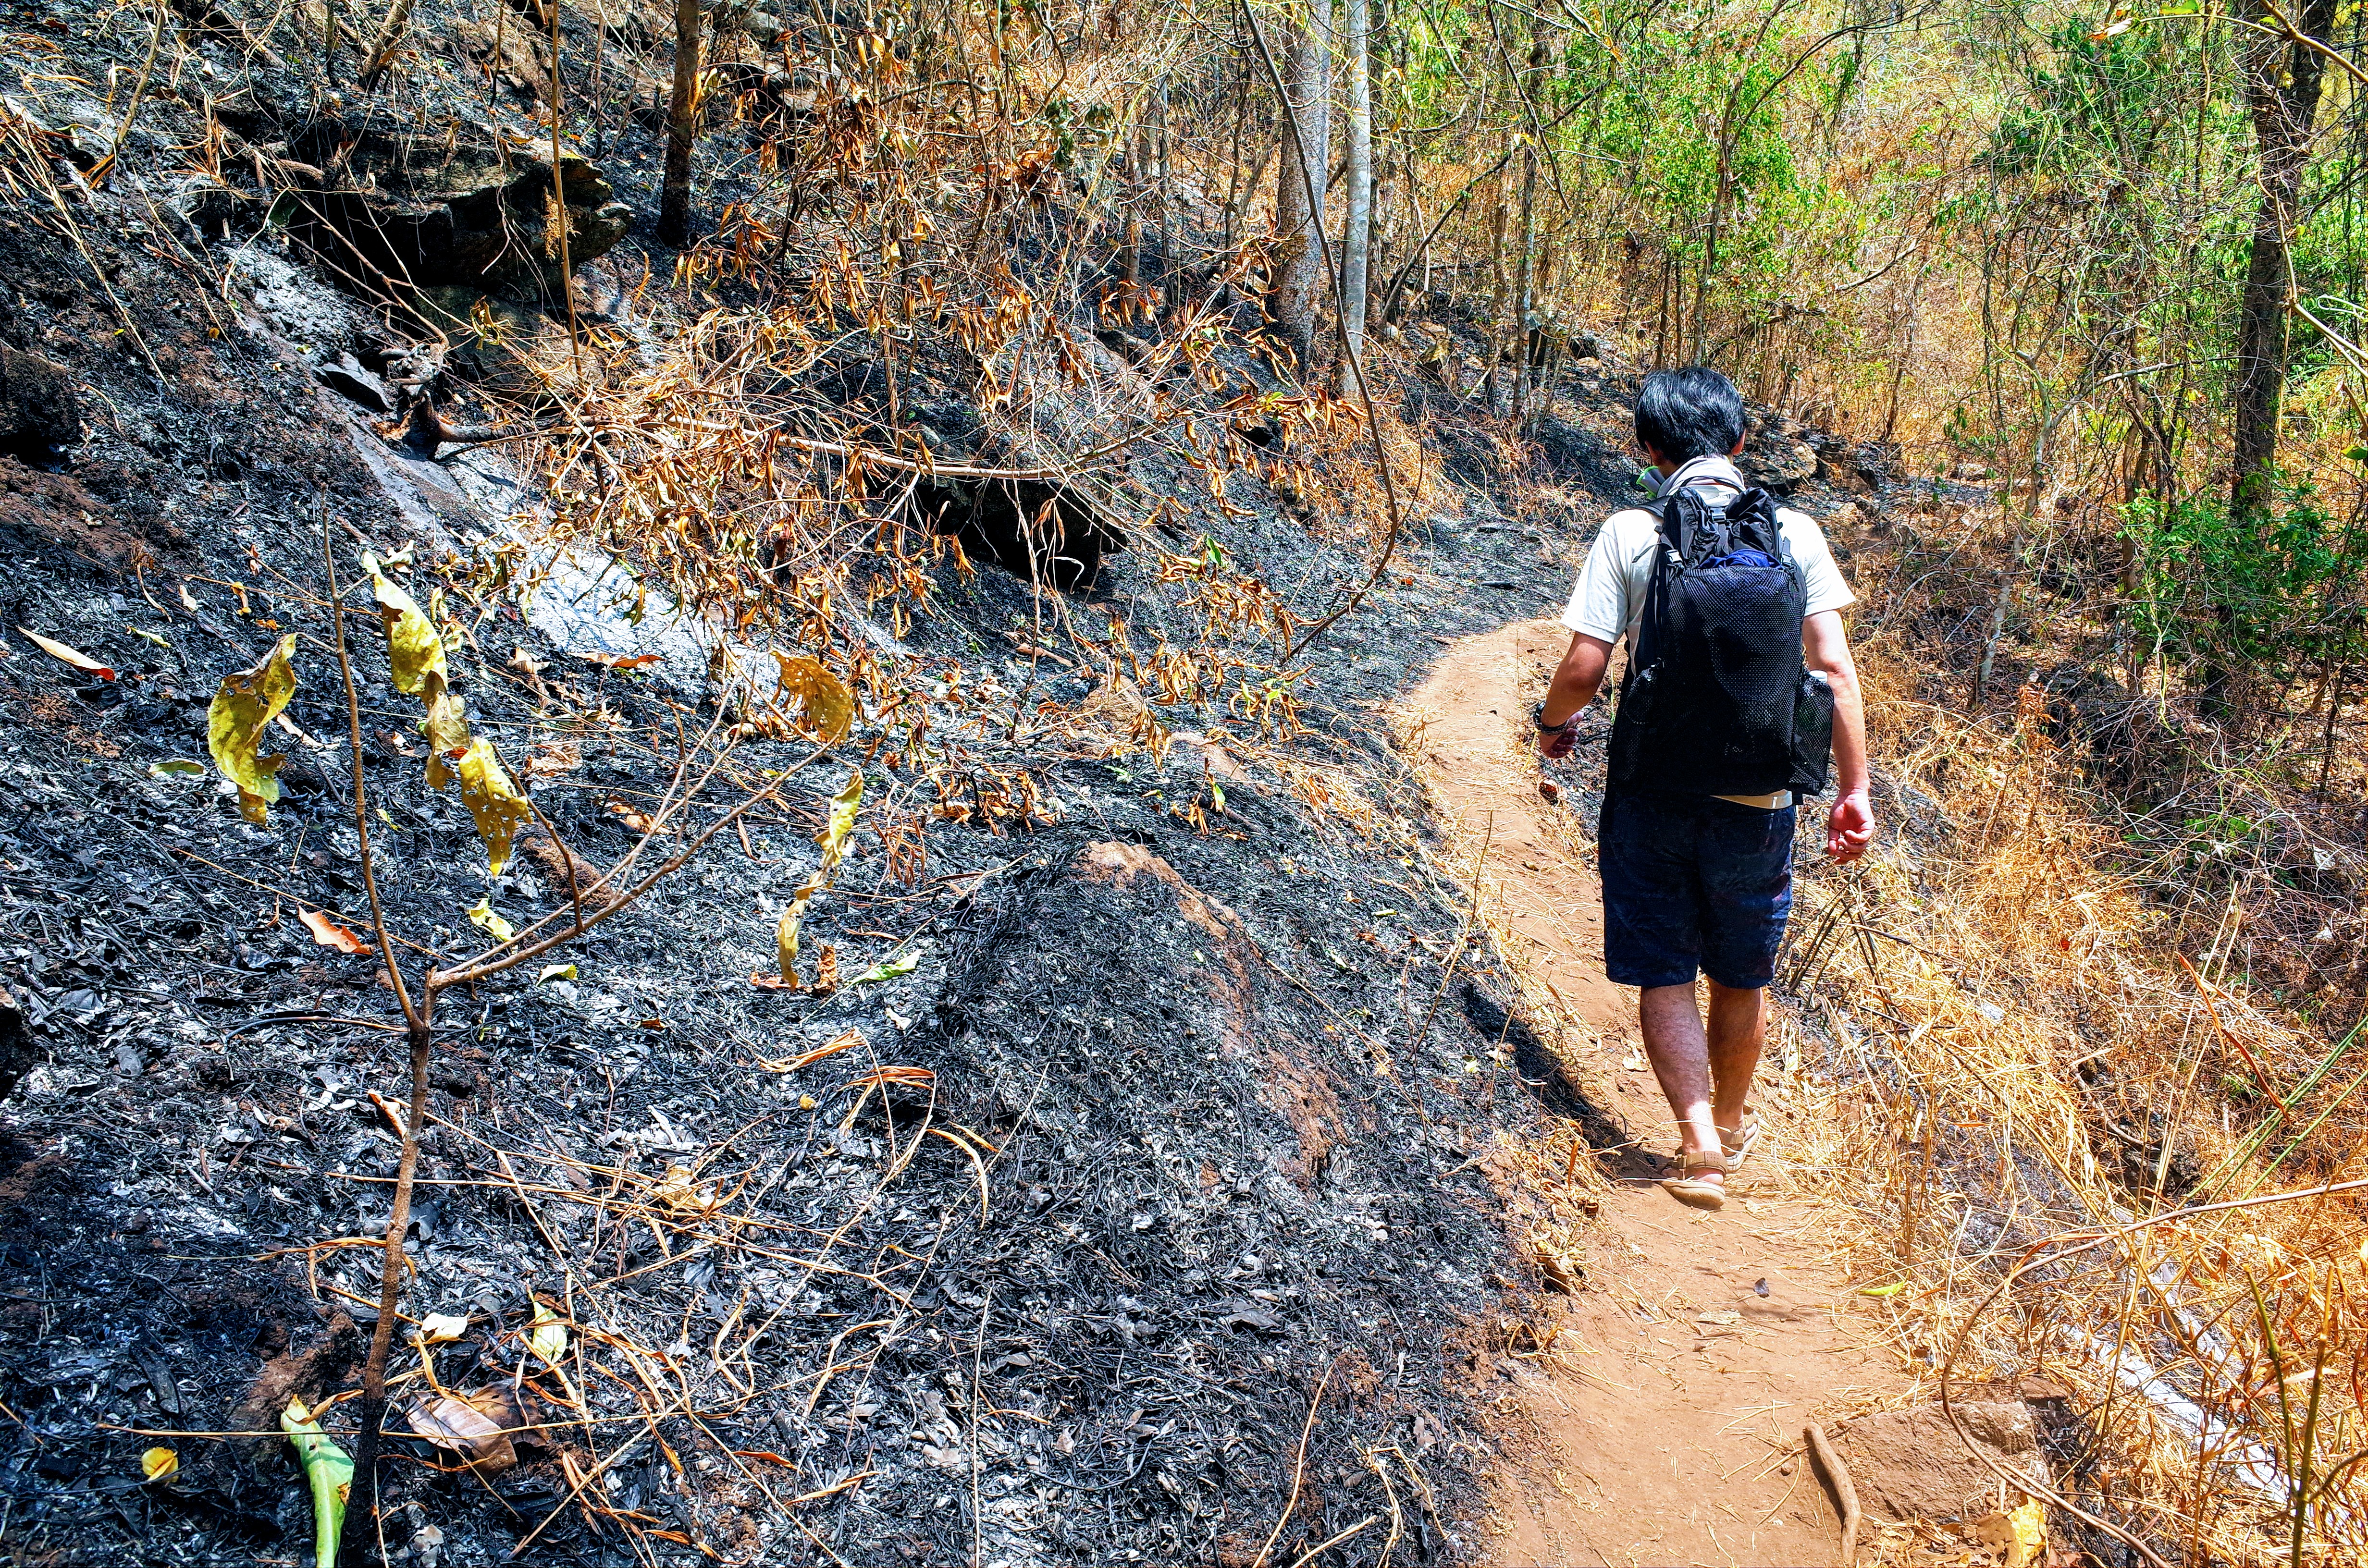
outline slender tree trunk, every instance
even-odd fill
[[[1482,386],[1486,411],[1493,416],[1497,411],[1507,335],[1506,318],[1512,296],[1506,264],[1507,236],[1511,216],[1509,206],[1500,199],[1492,210],[1490,222],[1491,235],[1490,264],[1492,285],[1486,336],[1486,362]]]
[[[1520,359],[1512,392],[1512,413],[1517,422],[1526,418],[1531,376],[1531,336],[1535,327],[1536,308],[1535,289],[1537,237],[1536,191],[1538,162],[1534,139],[1525,138],[1520,206],[1520,240],[1515,289],[1512,338]]]
[[[2289,348],[2288,315],[2293,291],[2291,248],[2322,82],[2323,55],[2286,36],[2263,0],[2250,0],[2246,19],[2260,31],[2249,32],[2240,53],[2246,97],[2257,140],[2259,199],[2237,313],[2236,384],[2233,390],[2230,517],[2239,525],[2267,517],[2274,499],[2278,436]],[[2228,717],[2233,659],[2224,648],[2205,659],[2198,670],[2198,701],[2205,715],[2221,720]],[[2302,31],[2322,41],[2332,31],[2337,0],[2306,0],[2297,21]],[[2216,614],[2224,639],[2234,631],[2234,613],[2224,604]]]
[[[2240,517],[2263,514],[2271,504],[2288,346],[2288,314],[2292,280],[2290,247],[2321,88],[2323,55],[2283,36],[2282,29],[2251,37],[2242,53],[2246,95],[2258,144],[2260,195],[2237,324],[2237,372],[2233,412],[2231,514]],[[2323,40],[2332,29],[2336,0],[2311,0],[2300,9],[2300,29]],[[2266,5],[2248,5],[2248,20],[2265,29],[2273,26]]]
[[[679,247],[689,240],[691,157],[696,131],[700,21],[700,0],[675,0],[676,42],[668,117],[668,134],[657,236],[664,244]]]
[[[1349,372],[1348,361],[1360,358],[1367,314],[1372,222],[1373,179],[1369,52],[1369,0],[1347,0],[1344,47],[1348,74],[1346,114],[1347,165],[1347,207],[1342,258],[1344,390]]]
[[[1271,291],[1270,311],[1291,347],[1303,378],[1312,367],[1326,258],[1320,202],[1312,209],[1307,196],[1311,187],[1320,196],[1328,183],[1332,0],[1310,0],[1305,27],[1292,37],[1288,62],[1288,100],[1282,106],[1282,153],[1278,165],[1276,227],[1282,264]]]

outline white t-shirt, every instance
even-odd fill
[[[1659,535],[1654,517],[1644,510],[1629,507],[1608,516],[1590,547],[1561,621],[1569,630],[1613,643],[1627,636],[1633,655],[1634,632],[1643,614]],[[1780,507],[1777,513],[1782,540],[1803,569],[1806,591],[1804,616],[1842,608],[1856,601],[1816,522],[1804,512]],[[1721,483],[1741,490],[1743,480],[1731,462],[1719,457],[1692,460],[1661,482],[1660,494],[1680,486]],[[1773,811],[1792,802],[1787,790],[1765,797],[1717,797]]]

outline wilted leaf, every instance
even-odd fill
[[[133,634],[160,647],[170,650],[171,644],[167,639],[161,634],[133,626],[129,628]]]
[[[573,981],[578,978],[577,965],[571,963],[547,965],[538,973],[537,983],[543,983],[557,979]]]
[[[881,982],[909,974],[917,967],[918,960],[917,952],[881,962],[848,983],[852,986]]]
[[[19,632],[46,653],[63,662],[108,681],[116,680],[116,671],[65,644],[19,626]]]
[[[823,851],[819,867],[797,888],[777,926],[777,953],[780,965],[780,984],[792,991],[801,987],[794,968],[799,950],[799,930],[803,916],[814,896],[834,879],[853,833],[863,790],[863,774],[858,767],[836,793],[824,829],[817,840]]]
[[[650,1191],[653,1199],[677,1212],[703,1213],[714,1209],[718,1201],[712,1187],[703,1189],[697,1186],[692,1173],[688,1167],[678,1165],[669,1165],[661,1179]]]
[[[347,1498],[354,1471],[353,1460],[323,1431],[301,1398],[291,1398],[280,1417],[280,1424],[297,1451],[308,1479],[313,1501],[316,1540],[316,1568],[335,1568]]]
[[[442,672],[432,673],[424,683],[422,699],[426,713],[422,727],[428,744],[429,756],[426,768],[429,788],[441,790],[452,780],[450,762],[463,756],[472,743],[463,700],[449,690]]]
[[[810,655],[791,655],[773,652],[780,668],[778,698],[795,697],[800,702],[806,725],[825,744],[835,744],[848,733],[854,716],[853,699],[845,685],[823,665]]]
[[[418,1341],[430,1345],[448,1343],[459,1339],[466,1333],[469,1320],[465,1314],[431,1313],[421,1320],[417,1333]]]
[[[465,911],[471,922],[500,942],[509,942],[516,934],[509,923],[492,909],[489,895]]]
[[[151,1483],[159,1483],[169,1481],[176,1474],[179,1467],[176,1451],[169,1448],[154,1447],[144,1451],[142,1457],[142,1466],[144,1481]]]
[[[655,653],[624,655],[602,652],[575,653],[573,656],[614,670],[632,671],[662,662],[662,655]]]
[[[263,823],[268,804],[280,797],[277,771],[282,756],[257,757],[256,749],[262,729],[284,709],[296,688],[290,661],[297,639],[290,635],[282,637],[259,665],[223,677],[209,709],[209,749],[218,767],[239,787],[242,812],[249,822]]]
[[[859,1030],[848,1029],[822,1046],[791,1058],[774,1060],[762,1060],[761,1063],[767,1070],[779,1073],[793,1072],[847,1050],[866,1045],[867,1040]]]
[[[805,903],[804,898],[794,900],[784,912],[777,925],[777,954],[781,982],[795,987],[796,960],[799,950],[799,928]]]
[[[509,778],[490,742],[481,737],[472,740],[457,766],[462,797],[488,849],[489,874],[498,876],[510,857],[513,843],[518,829],[532,818],[531,808]]]
[[[556,1366],[568,1352],[569,1339],[566,1326],[548,1306],[537,1300],[534,1318],[528,1338],[529,1347],[547,1364]]]
[[[508,1469],[518,1462],[510,1434],[516,1426],[516,1411],[501,1390],[489,1390],[463,1398],[446,1395],[413,1407],[406,1418],[413,1432],[438,1447],[465,1453],[472,1467],[490,1473]]]
[[[378,605],[388,642],[392,676],[396,688],[406,694],[419,694],[430,674],[442,680],[446,673],[445,652],[432,624],[408,594],[383,575],[381,564],[373,554],[364,554],[361,563],[370,575],[373,596]]]
[[[852,835],[863,791],[863,776],[860,769],[853,772],[833,798],[831,809],[824,831],[816,839],[823,851],[822,869],[825,873],[834,872],[844,857],[846,846]]]
[[[203,764],[189,759],[170,759],[150,765],[147,770],[152,777],[161,778],[202,776],[205,770]]]
[[[339,924],[323,913],[299,909],[299,919],[310,931],[316,944],[351,954],[361,954],[370,950],[370,944],[354,931]]]

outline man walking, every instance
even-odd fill
[[[1574,635],[1535,718],[1543,756],[1565,756],[1577,740],[1578,715],[1597,695],[1616,642],[1629,642],[1599,835],[1607,972],[1612,983],[1638,987],[1645,1051],[1680,1129],[1679,1172],[1661,1184],[1680,1201],[1703,1210],[1723,1207],[1725,1177],[1741,1166],[1758,1131],[1746,1121],[1746,1098],[1763,1043],[1764,997],[1789,914],[1796,794],[1823,789],[1829,748],[1839,790],[1827,824],[1826,852],[1837,862],[1857,859],[1873,837],[1861,697],[1840,611],[1855,600],[1815,521],[1747,486],[1733,460],[1745,444],[1745,409],[1733,383],[1706,367],[1648,375],[1634,410],[1635,436],[1659,476],[1654,501],[1611,515],[1589,551],[1562,620]],[[1708,978],[1708,1026],[1696,1001],[1696,975]]]

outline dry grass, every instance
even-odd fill
[[[2353,1462],[2368,1437],[2368,1332],[2356,1301],[2367,1283],[2356,1191],[2317,1192],[2364,1173],[2344,1106],[2361,1063],[2243,994],[2226,974],[2242,912],[2233,893],[2200,963],[2177,957],[2168,912],[2115,867],[2118,845],[2044,733],[2043,703],[2026,691],[2019,723],[2007,734],[1893,695],[1875,703],[1876,733],[1915,739],[1882,769],[1905,797],[1931,810],[1859,871],[1826,879],[1800,910],[1786,980],[1802,1002],[1804,1056],[1779,1091],[1798,1103],[1792,1182],[1839,1217],[1836,1242],[1930,1395],[1942,1384],[2038,1377],[2069,1388],[2097,1443],[2058,1486],[2171,1562],[2260,1563],[2350,1560],[2368,1538]]]

